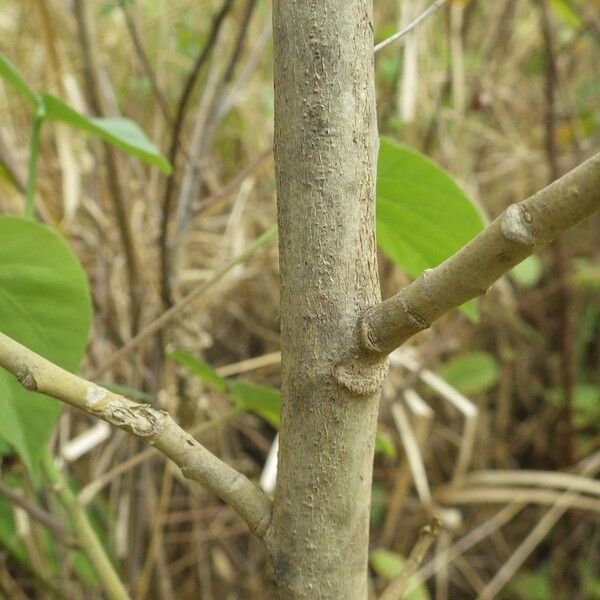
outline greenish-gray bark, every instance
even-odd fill
[[[275,77],[275,152],[277,185],[281,283],[282,401],[278,478],[272,521],[267,537],[275,583],[280,598],[366,598],[366,586],[369,506],[374,441],[382,367],[381,362],[338,374],[335,366],[360,349],[356,326],[361,312],[380,301],[376,261],[374,203],[377,136],[374,87],[372,5],[370,0],[323,0],[317,1],[275,0],[273,8]]]

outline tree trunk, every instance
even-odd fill
[[[380,386],[386,364],[379,358],[370,365],[362,361],[357,325],[359,314],[380,301],[376,259],[374,207],[377,131],[374,88],[372,0],[275,0],[273,8],[275,78],[275,159],[277,180],[281,289],[282,374],[282,409],[278,476],[272,522],[267,537],[276,589],[281,598],[367,598],[368,527],[373,454]]]

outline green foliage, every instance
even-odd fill
[[[529,571],[525,570],[520,572],[509,586],[510,590],[520,599],[525,600],[549,600],[553,598],[551,575],[549,569],[545,568],[537,571]]]
[[[34,572],[38,566],[30,562],[22,537],[17,528],[14,515],[14,506],[0,495],[0,547],[4,548],[7,552],[24,566]],[[41,543],[43,554],[47,559],[47,565],[54,576],[60,572],[60,555],[57,551],[56,541],[49,531],[40,527],[36,532],[36,540]],[[88,585],[97,585],[96,575],[84,554],[77,549],[73,554],[73,567],[82,581]],[[2,476],[2,482],[20,494],[24,493],[18,478],[9,473]]]
[[[0,495],[0,545],[22,564],[26,564],[27,560],[26,555],[19,536],[14,519],[12,507],[11,503]]]
[[[243,380],[233,380],[222,377],[208,364],[188,352],[180,351],[173,351],[167,356],[172,360],[183,367],[206,383],[209,387],[227,396],[236,408],[242,412],[251,412],[261,417],[275,428],[279,428],[281,399],[279,390],[270,386],[266,386]],[[376,450],[390,457],[394,457],[396,451],[392,441],[387,435],[378,432],[376,438]]]
[[[499,379],[500,370],[496,359],[491,355],[485,352],[477,352],[466,353],[453,358],[439,369],[439,374],[451,385],[464,394],[472,394],[484,392],[496,385]]]
[[[3,440],[0,436],[0,457],[3,456],[8,456],[13,453],[12,449],[9,444],[7,444],[5,440]]]
[[[380,246],[389,258],[414,278],[424,270],[440,264],[481,231],[483,222],[476,208],[468,197],[448,174],[425,156],[407,147],[382,138],[380,144],[377,178],[377,239]],[[476,319],[476,306],[471,302],[462,308],[471,319]]]
[[[597,565],[587,564],[582,564],[580,567],[580,575],[583,581],[583,588],[586,600],[600,600],[600,575],[597,569]]]
[[[169,354],[170,359],[183,366],[213,389],[226,395],[237,409],[243,412],[252,412],[262,417],[274,427],[278,427],[280,411],[280,394],[277,389],[246,381],[232,380],[221,377],[211,366],[189,353],[182,351],[176,351]]]
[[[397,450],[395,445],[390,435],[385,432],[381,431],[377,433],[376,440],[375,450],[388,458],[396,458],[397,454]]]
[[[104,0],[100,5],[99,11],[102,16],[110,16],[113,12],[119,8],[120,2],[119,0]],[[133,0],[124,0],[124,5],[130,6],[133,4]]]
[[[37,107],[39,100],[39,96],[34,91],[26,82],[12,63],[1,51],[0,53],[0,77],[3,79],[31,103],[33,107]]]
[[[590,425],[600,425],[600,387],[596,385],[587,383],[579,383],[574,386],[573,393],[573,419],[575,427],[584,427]],[[559,408],[564,407],[564,389],[556,387],[548,390],[547,397],[553,404]]]
[[[280,413],[280,392],[276,388],[261,385],[246,381],[236,381],[231,383],[231,396],[239,409],[246,412],[252,412],[259,415],[271,424],[275,428],[279,427]]]
[[[47,227],[18,217],[0,215],[0,331],[71,372],[77,368],[86,346],[91,323],[91,307],[87,278],[77,259],[62,239]],[[59,411],[58,402],[28,391],[21,387],[12,376],[0,368],[0,435],[16,449],[30,469],[34,468],[51,433]]]
[[[370,563],[372,568],[375,573],[386,580],[390,581],[400,574],[404,568],[406,560],[400,554],[384,549],[377,549],[372,552],[370,558]],[[428,591],[424,584],[418,581],[413,578],[413,583],[409,589],[408,593],[404,595],[404,600],[429,600],[430,596]]]
[[[596,264],[584,259],[578,259],[574,261],[575,271],[573,278],[574,284],[580,287],[588,290],[597,292],[600,291],[600,265]]]
[[[532,287],[539,283],[543,273],[542,264],[539,258],[532,254],[517,265],[510,271],[510,275],[516,283],[523,287]]]
[[[551,0],[551,6],[554,12],[564,24],[574,29],[579,30],[582,25],[581,19],[575,10],[571,6],[569,1],[565,0]]]
[[[147,137],[134,121],[124,118],[91,118],[77,112],[58,98],[50,94],[45,94],[42,96],[46,112],[46,117],[51,120],[64,123],[72,127],[91,134],[119,148],[168,174],[171,170],[171,166],[167,160]]]
[[[384,522],[389,502],[388,496],[389,494],[388,489],[382,484],[376,481],[373,481],[371,491],[371,498],[369,518],[371,527],[374,528],[380,527]]]
[[[600,326],[600,303],[590,302],[583,310],[579,316],[577,326],[575,340],[575,362],[578,373],[584,376],[586,363],[589,356],[593,356],[593,349],[595,342],[598,329]]]
[[[74,128],[91,134],[102,140],[115,146],[168,174],[171,172],[171,165],[134,121],[124,118],[98,118],[88,117],[76,111],[58,98],[48,93],[39,95],[31,88],[8,58],[0,51],[0,77],[3,79],[31,103],[35,110],[32,130],[27,188],[26,215],[32,219],[34,212],[34,201],[37,184],[37,165],[40,146],[40,130],[46,119],[64,123]]]
[[[184,367],[214,390],[225,393],[229,388],[229,381],[225,378],[219,376],[215,370],[209,365],[188,352],[180,351],[174,351],[169,354],[169,358],[178,364]]]

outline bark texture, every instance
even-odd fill
[[[470,299],[485,293],[494,282],[529,255],[600,209],[600,152],[525,201],[510,206],[495,220],[462,249],[435,268],[426,270],[418,279],[394,296],[368,310],[361,318],[361,336],[364,348],[375,355],[386,355],[401,345],[418,332],[427,328],[442,315]]]
[[[280,598],[366,598],[368,524],[373,452],[380,384],[385,369],[380,358],[367,365],[352,359],[362,353],[357,328],[358,316],[368,307],[380,302],[374,227],[374,196],[377,135],[373,73],[372,0],[276,0],[273,7],[275,74],[275,154],[277,183],[281,284],[282,371],[282,414],[277,487],[272,521],[266,540],[269,548],[276,587]],[[345,370],[336,374],[336,365],[344,362]]]

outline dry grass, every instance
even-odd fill
[[[600,342],[598,292],[575,283],[572,276],[582,258],[592,264],[600,258],[598,217],[565,236],[562,259],[551,249],[542,252],[543,278],[529,291],[505,279],[481,301],[482,322],[474,326],[455,312],[411,343],[411,358],[393,366],[382,402],[381,428],[391,434],[399,450],[398,459],[376,457],[372,542],[408,556],[422,527],[435,512],[444,529],[421,571],[422,578],[436,577],[429,590],[434,598],[525,597],[503,586],[522,568],[535,572],[549,567],[552,598],[592,598],[583,575],[600,562],[598,463],[600,436],[598,419],[581,424],[572,412],[551,402],[549,390],[584,382],[599,386]],[[549,106],[547,44],[543,36],[541,3],[533,0],[457,1],[449,2],[404,44],[383,49],[377,59],[380,131],[426,152],[455,175],[488,218],[547,183],[554,167],[564,173],[597,148],[600,140],[600,39],[597,0],[556,2],[571,7],[579,25],[552,12],[555,77]],[[122,155],[116,157],[142,283],[141,329],[212,275],[275,221],[269,2],[256,1],[237,58],[232,61],[249,2],[235,1],[192,94],[179,143],[174,199],[179,208],[169,212],[169,294],[165,298],[160,243],[166,182],[163,176]],[[231,509],[200,488],[183,480],[175,469],[119,432],[69,462],[69,471],[83,488],[83,497],[107,535],[106,542],[136,598],[269,598],[263,551]],[[211,450],[253,478],[259,477],[276,432],[253,415],[232,415],[230,403],[164,358],[166,348],[195,352],[227,375],[279,386],[278,279],[276,247],[272,244],[235,269],[167,327],[111,366],[101,379],[142,390],[152,402],[170,410],[189,429],[205,424],[201,439]],[[93,333],[82,371],[90,376],[137,332],[130,313],[131,290],[122,238],[117,224],[104,154],[98,144],[57,126],[44,129],[38,201],[42,218],[64,232],[89,274],[95,309]],[[97,50],[107,111],[135,118],[166,153],[182,87],[222,2],[147,0],[127,4],[167,109],[165,113],[137,52],[118,1],[93,1]],[[82,109],[90,105],[83,56],[71,3],[60,0],[0,1],[0,46],[38,90],[48,89]],[[62,597],[101,597],[78,580],[64,545],[59,576],[52,576],[30,525],[21,528],[31,569],[0,553],[0,590],[15,597],[46,597],[49,580]],[[0,161],[15,179],[0,178],[0,212],[20,213],[29,134],[28,108],[0,82]],[[465,399],[435,385],[435,369],[453,354],[475,349],[491,352],[500,362],[501,380],[491,391]],[[53,444],[58,455],[67,456],[73,439],[94,429],[94,423],[79,414],[64,410]],[[379,41],[400,24],[396,1],[377,0],[375,29]],[[396,290],[406,278],[381,256],[383,295]],[[24,471],[16,461],[4,461],[2,473]],[[372,572],[374,590],[383,590],[387,582]],[[575,365],[571,382],[565,360]]]

